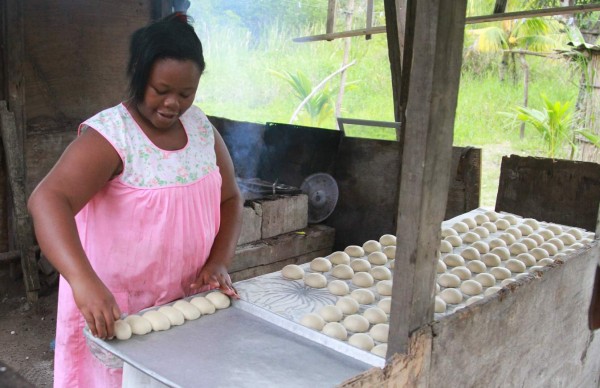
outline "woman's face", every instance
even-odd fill
[[[179,118],[193,103],[201,74],[197,64],[190,60],[162,59],[156,61],[151,70],[144,96],[144,100],[137,106],[139,113],[157,129],[168,129],[177,123]]]

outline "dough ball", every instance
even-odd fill
[[[182,312],[178,310],[171,306],[163,306],[158,309],[158,313],[159,312],[165,315],[168,319],[171,326],[177,326],[181,325],[185,322],[185,318]]]
[[[368,255],[368,261],[373,265],[384,265],[387,263],[388,257],[382,252],[373,252]]]
[[[455,229],[451,228],[444,228],[443,230],[442,228],[441,234],[442,238],[445,238],[451,236],[457,236],[458,234],[458,233]]]
[[[468,263],[467,264],[467,268],[473,273],[479,274],[480,273],[486,272],[487,268],[486,264],[482,261],[478,260],[473,260]]]
[[[554,260],[550,258],[545,258],[540,260],[539,260],[537,264],[540,266],[546,266],[550,264],[554,263]]]
[[[391,260],[395,259],[396,253],[396,246],[392,245],[388,246],[386,246],[383,248],[383,252],[387,258]]]
[[[461,256],[465,259],[470,260],[476,260],[480,259],[480,254],[478,250],[472,247],[467,247],[461,252]]]
[[[513,273],[521,273],[526,271],[526,266],[522,261],[515,259],[510,259],[505,263],[505,267]]]
[[[545,242],[538,247],[541,248],[547,251],[550,256],[552,256],[558,253],[558,249],[555,245],[548,242]]]
[[[353,334],[348,340],[348,343],[363,350],[370,351],[374,346],[374,342],[372,337],[367,334],[363,333],[355,333],[357,334]]]
[[[462,280],[467,280],[471,278],[472,274],[470,270],[465,266],[457,266],[459,267],[455,267],[451,270],[451,274],[453,274],[457,276]]]
[[[572,235],[576,240],[580,240],[583,238],[583,234],[581,230],[575,228],[571,228],[567,230],[566,233]]]
[[[489,273],[480,273],[475,276],[474,280],[475,280],[480,283],[483,287],[491,287],[495,285],[496,284],[496,280],[494,276]]]
[[[325,288],[327,285],[327,280],[325,276],[320,273],[306,273],[304,277],[304,281],[305,285],[306,285],[313,288]],[[335,267],[334,270],[335,272]]]
[[[487,229],[489,233],[496,233],[497,231],[497,226],[492,222],[486,222],[482,224],[481,225],[481,226]]]
[[[378,324],[387,322],[388,319],[386,314],[381,308],[377,307],[369,307],[363,314],[363,316],[372,324]]]
[[[486,228],[482,226],[479,226],[475,228],[474,227],[473,232],[476,233],[481,239],[489,237],[490,233],[490,231]]]
[[[490,250],[489,246],[486,242],[482,241],[475,241],[471,246],[471,247],[476,249],[480,254],[484,254],[489,252]]]
[[[530,267],[530,272],[532,272],[540,270],[544,267],[543,266],[537,265]]]
[[[516,225],[518,221],[518,218],[516,216],[512,215],[505,215],[503,218],[511,224],[509,225]]]
[[[538,230],[540,227],[539,222],[534,219],[530,218],[526,218],[523,220],[523,224],[527,225],[534,231]]]
[[[524,253],[517,255],[516,259],[522,262],[523,262],[524,265],[528,267],[532,266],[536,264],[536,260],[534,256],[528,253]]]
[[[202,315],[208,315],[213,314],[216,310],[216,306],[205,297],[201,296],[191,298],[190,303],[199,309]]]
[[[389,332],[389,325],[385,323],[377,323],[379,324],[375,324],[370,330],[369,333],[372,338],[376,341],[386,343],[388,342]]]
[[[558,237],[563,243],[565,245],[569,246],[575,243],[576,243],[577,240],[575,236],[571,234],[567,233],[565,233],[558,236]]]
[[[346,340],[347,336],[347,331],[345,327],[341,324],[338,322],[328,322],[330,323],[326,323],[322,330],[323,333],[328,336],[340,340]]]
[[[510,227],[510,224],[507,220],[503,219],[498,219],[499,220],[495,221],[495,224],[498,230],[504,230]]]
[[[498,220],[499,218],[499,214],[494,211],[489,210],[491,211],[486,211],[484,214],[488,217],[490,221],[494,222]]]
[[[454,247],[459,247],[463,242],[462,238],[459,236],[449,236],[445,238],[445,241],[447,241]]]
[[[282,276],[287,279],[292,280],[297,280],[302,279],[304,275],[304,271],[300,266],[293,264],[289,264],[284,267],[281,271]]]
[[[444,257],[443,261],[448,267],[452,267],[461,266],[465,264],[465,261],[463,257],[457,254],[449,254]]]
[[[483,299],[483,296],[478,295],[470,297],[466,300],[465,305],[468,306],[478,301]]]
[[[350,266],[345,264],[339,264],[334,267],[331,273],[332,276],[337,278],[340,279],[350,279],[354,276],[354,272]]]
[[[507,233],[503,233],[498,237],[501,239],[505,241],[507,245],[510,245],[516,242],[517,240],[517,239],[513,234]]]
[[[387,343],[383,343],[375,346],[371,349],[371,353],[383,358],[385,358],[387,353]]]
[[[357,245],[351,245],[349,246],[343,251],[351,257],[361,257],[365,255],[364,249],[361,247]]]
[[[372,276],[375,280],[388,280],[392,278],[392,274],[390,270],[387,267],[383,266],[378,266],[373,268],[372,268],[370,272]]]
[[[459,221],[452,225],[452,228],[456,230],[459,233],[465,233],[469,231],[469,228],[467,224]]]
[[[183,300],[179,300],[173,304],[173,307],[177,309],[182,312],[186,320],[194,320],[200,318],[201,314],[200,310],[196,307],[187,301],[182,299]]]
[[[334,305],[326,305],[322,307],[316,312],[327,322],[338,322],[343,318],[343,314],[340,308]]]
[[[453,247],[451,243],[446,240],[441,240],[439,248],[439,251],[442,253],[450,253],[453,251]]]
[[[346,317],[343,321],[343,326],[348,330],[355,333],[362,333],[368,331],[370,325],[368,320],[362,316],[357,314],[353,314]]]
[[[505,261],[509,259],[510,257],[510,252],[508,248],[504,247],[499,247],[492,249],[491,252],[496,255],[503,261]]]
[[[150,322],[145,318],[139,315],[130,315],[125,318],[125,322],[127,322],[130,326],[133,334],[139,335],[143,335],[148,333],[152,331],[152,326]]]
[[[545,240],[541,235],[537,233],[534,233],[530,235],[527,237],[535,241],[538,246],[542,244]]]
[[[434,309],[435,313],[444,313],[446,310],[446,302],[439,296],[435,296],[435,304]]]
[[[496,286],[492,286],[485,290],[484,295],[484,296],[488,296],[498,292],[501,288],[501,287]]]
[[[458,289],[454,288],[447,288],[442,291],[439,295],[440,296],[442,300],[448,304],[458,304],[462,302],[463,296],[462,294]]]
[[[563,229],[558,225],[554,224],[551,224],[547,225],[546,229],[551,231],[555,235],[559,235],[563,233]]]
[[[348,294],[349,292],[349,288],[348,284],[344,281],[340,280],[333,280],[327,285],[328,291],[334,295],[343,296]]]
[[[375,252],[380,252],[382,249],[381,243],[375,240],[369,240],[363,244],[363,248],[365,252],[365,253],[369,254]]]
[[[534,239],[528,238],[524,238],[519,242],[526,246],[528,250],[530,250],[537,247],[538,245],[538,244]]]
[[[371,269],[371,265],[369,261],[365,259],[355,259],[350,262],[350,266],[355,273],[360,272],[369,272]]]
[[[375,300],[375,296],[372,291],[371,291],[367,289],[357,289],[353,291],[352,291],[350,295],[353,298],[360,304],[366,305],[368,304],[372,304]]]
[[[481,238],[477,233],[473,232],[468,232],[464,234],[462,238],[463,242],[468,243],[472,243],[476,241],[479,241]]]
[[[124,321],[120,319],[114,322],[114,329],[115,337],[120,340],[126,340],[132,337],[132,329],[130,325],[125,321]]]
[[[353,275],[352,279],[352,283],[357,286],[360,287],[371,287],[374,283],[374,279],[372,275],[370,273],[366,272],[360,272]]]
[[[391,298],[389,297],[385,297],[387,298],[383,298],[377,303],[377,307],[378,307],[383,310],[386,314],[389,314],[391,310]]]
[[[500,257],[497,255],[493,253],[485,253],[481,258],[481,260],[486,266],[491,267],[495,267],[500,265],[501,261]]]
[[[380,237],[379,241],[382,246],[391,246],[396,245],[397,241],[397,239],[395,235],[389,234],[385,234]]]
[[[529,253],[537,260],[539,260],[550,257],[549,256],[549,252],[544,249],[539,247],[532,249]]]
[[[390,260],[389,263],[389,267],[392,271],[394,269],[395,265],[395,260]]]
[[[435,286],[435,290],[436,294],[440,292],[441,291],[441,287],[440,286],[436,281]]]
[[[493,275],[497,280],[503,280],[510,277],[512,272],[508,269],[503,267],[495,267],[490,269],[489,273]]]
[[[583,244],[581,243],[574,243],[576,244],[572,244],[570,248],[574,250],[575,250],[583,248]],[[583,240],[579,240],[583,242],[586,239],[581,239]]]
[[[214,305],[217,310],[227,308],[230,306],[231,302],[229,297],[220,291],[215,291],[208,293],[205,297]]]
[[[392,293],[392,280],[380,280],[382,281],[378,281],[376,285],[376,289],[379,295],[386,296],[390,296]],[[358,291],[360,290],[355,290]]]
[[[161,331],[168,330],[171,326],[169,319],[166,315],[156,310],[150,310],[143,314],[142,316],[147,319],[150,323],[153,331]]]
[[[464,223],[470,228],[468,229],[472,229],[476,227],[477,226],[477,222],[474,219],[474,218],[467,217],[463,219],[460,221]]]
[[[344,252],[340,251],[336,251],[329,255],[328,258],[332,263],[336,265],[343,264],[348,265],[350,262],[350,258],[348,254]]]
[[[310,268],[312,271],[321,272],[326,272],[330,271],[332,267],[332,263],[329,260],[322,257],[318,257],[314,259],[313,259],[310,264]]]
[[[521,243],[514,243],[510,245],[509,250],[511,254],[516,256],[517,255],[523,253],[527,253],[529,250],[525,244]]]
[[[518,279],[522,279],[528,277],[529,277],[532,275],[526,272],[523,273],[521,273],[517,274],[515,278]]]
[[[516,282],[516,280],[512,278],[507,278],[502,281],[500,285],[501,287],[505,287],[509,284]]]
[[[488,222],[490,221],[489,217],[484,214],[478,214],[474,216],[474,219],[477,224],[477,225],[481,225],[486,222]]]
[[[466,280],[460,285],[460,289],[464,294],[469,295],[476,295],[481,294],[483,290],[482,285],[478,282],[474,280]]]
[[[438,260],[437,262],[436,271],[438,274],[446,272],[447,268],[446,264],[441,260]]]
[[[537,232],[537,234],[538,234],[544,238],[544,240],[548,240],[554,237],[555,237],[555,233],[548,229],[542,229]]]
[[[348,315],[354,314],[358,312],[360,306],[356,299],[353,298],[348,296],[345,296],[341,298],[336,302],[336,306],[341,310],[343,314]]]
[[[556,237],[548,240],[547,239],[547,243],[555,245],[558,251],[563,250],[565,246],[562,240]]]
[[[501,239],[497,238],[495,238],[489,241],[489,245],[490,249],[493,249],[499,247],[507,247],[507,245],[505,241]]]
[[[315,313],[308,313],[301,318],[300,323],[304,326],[314,330],[321,331],[325,325],[326,323],[324,319],[319,315]]]
[[[564,261],[567,257],[568,256],[564,253],[559,253],[555,255],[554,256],[553,258],[555,261],[558,260]]]
[[[459,287],[461,282],[461,280],[458,275],[450,273],[440,274],[437,280],[437,282],[440,286],[445,287]]]
[[[521,233],[522,236],[526,236],[530,235],[534,232],[532,228],[529,225],[525,224],[521,224],[517,226],[517,228]]]

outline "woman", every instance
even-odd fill
[[[133,313],[145,308],[166,303],[209,288],[219,288],[231,296],[236,296],[227,270],[239,236],[243,202],[236,184],[231,159],[222,139],[201,110],[192,104],[205,64],[200,41],[184,15],[174,14],[138,30],[132,35],[128,71],[130,82],[130,98],[117,106],[104,110],[80,125],[78,138],[67,148],[55,166],[32,193],[28,203],[41,249],[61,274],[59,293],[55,363],[55,386],[109,387],[121,385],[121,370],[106,368],[90,354],[81,333],[86,324],[93,335],[105,339],[114,336],[114,321],[124,313]]]

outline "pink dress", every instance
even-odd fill
[[[180,118],[188,137],[187,145],[183,149],[172,151],[161,150],[151,142],[134,120],[124,105],[119,105],[99,113],[82,124],[79,129],[93,128],[105,137],[120,155],[124,170],[122,174],[107,183],[75,217],[81,241],[94,270],[113,293],[122,313],[135,313],[145,308],[169,302],[191,294],[190,286],[205,263],[219,228],[220,214],[221,177],[216,162],[213,127],[200,109],[193,106]],[[69,284],[61,277],[58,304],[54,387],[121,387],[122,369],[108,369],[90,353],[82,333],[85,322],[76,306]]]

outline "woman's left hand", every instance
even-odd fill
[[[207,285],[211,288],[218,288],[225,294],[235,299],[239,299],[237,292],[233,286],[229,275],[226,266],[222,264],[212,264],[208,261],[200,272],[195,282],[191,284],[192,289],[199,289]]]

